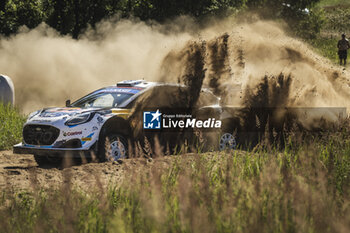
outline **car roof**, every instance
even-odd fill
[[[186,87],[185,85],[181,84],[170,83],[158,82],[151,82],[143,80],[124,80],[126,81],[119,82],[115,85],[104,87],[94,91],[91,93],[73,102],[73,104],[82,99],[92,94],[106,92],[117,92],[115,93],[121,92],[129,94],[133,94],[133,96],[128,100],[130,101],[125,101],[123,105],[121,107],[130,103],[131,102],[141,94],[145,92],[153,87],[160,87],[164,86],[177,87]],[[206,88],[201,88],[202,93],[203,92],[208,92],[215,96],[212,92],[212,91]]]
[[[144,89],[159,85],[163,84],[162,83],[156,82],[150,82],[143,80],[127,80],[125,81],[119,82],[115,85],[108,86],[97,90],[96,91],[107,89],[112,89],[127,88],[143,90]]]

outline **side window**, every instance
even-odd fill
[[[142,94],[138,96],[128,104],[125,108],[130,109],[134,107],[136,103],[140,98],[141,97],[145,94],[143,92]]]
[[[135,98],[133,101],[132,101],[125,107],[128,109],[130,109],[134,107],[136,102],[138,101],[136,100],[140,97]]]

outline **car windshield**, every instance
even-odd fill
[[[130,98],[133,94],[129,93],[108,92],[100,92],[98,93],[93,93],[82,98],[71,104],[71,107],[88,108],[111,108],[118,107],[125,101]]]

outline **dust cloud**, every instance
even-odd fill
[[[0,73],[10,76],[13,80],[16,91],[16,103],[25,114],[40,108],[52,106],[63,106],[66,99],[74,100],[92,91],[104,86],[113,85],[120,80],[137,79],[156,80],[157,72],[163,58],[171,48],[175,48],[191,38],[187,32],[178,32],[177,27],[155,25],[151,26],[137,20],[122,20],[117,23],[106,21],[99,24],[96,30],[87,30],[77,41],[68,36],[61,36],[53,29],[44,24],[32,30],[23,28],[18,34],[9,38],[1,38],[0,43]],[[181,26],[180,19],[176,26]]]
[[[175,81],[186,84],[186,80],[189,64],[187,57],[194,51],[195,45],[205,44],[204,49],[206,55],[203,59],[205,75],[204,81],[194,88],[208,87],[216,94],[221,97],[221,104],[227,106],[244,107],[252,110],[248,115],[254,118],[253,122],[246,122],[242,124],[255,124],[255,117],[267,118],[266,114],[278,116],[282,120],[290,113],[280,109],[288,107],[305,128],[315,127],[315,121],[324,120],[335,122],[341,117],[346,117],[346,113],[340,116],[342,112],[336,110],[349,107],[350,87],[349,74],[346,70],[336,66],[316,53],[303,42],[289,36],[278,24],[272,22],[256,21],[258,22],[237,24],[226,31],[213,37],[203,37],[199,40],[192,40],[180,50],[173,50],[164,58],[161,70],[161,81]],[[265,108],[265,114],[259,115],[255,112],[256,108]],[[246,109],[242,112],[243,116],[247,117]],[[198,80],[203,80],[199,75]],[[303,109],[308,109],[306,113]]]
[[[192,92],[189,97],[190,105],[194,105],[198,97],[198,91],[202,87],[207,87],[220,97],[222,104],[243,107],[254,107],[252,103],[260,103],[260,107],[349,107],[350,88],[349,73],[317,54],[304,43],[289,36],[278,23],[257,20],[249,23],[240,23],[238,19],[232,18],[216,21],[201,27],[195,24],[190,18],[183,17],[165,25],[146,23],[136,20],[106,21],[99,24],[95,30],[89,28],[77,41],[67,36],[61,36],[53,29],[43,24],[33,30],[22,29],[16,36],[0,39],[0,72],[9,76],[14,80],[17,104],[25,113],[39,108],[64,104],[64,100],[69,98],[73,100],[98,88],[108,85],[112,85],[121,80],[146,78],[146,80],[179,83],[187,85]],[[261,88],[264,82],[267,85],[263,93]]]
[[[289,106],[301,107],[348,107],[350,94],[349,81],[349,73],[334,65],[329,61],[313,52],[306,44],[289,36],[276,23],[259,21],[251,24],[239,24],[229,30],[225,33],[205,40],[193,41],[179,51],[171,51],[163,61],[163,80],[167,81],[174,80],[179,80],[187,66],[187,62],[184,56],[191,49],[192,43],[206,43],[207,55],[204,60],[206,75],[203,86],[211,88],[222,97],[222,102],[226,104],[236,104],[244,106],[244,102],[237,100],[234,93],[238,88],[241,92],[252,91],[266,77],[278,76],[282,73],[291,77],[291,82],[288,88],[290,93],[285,103]]]

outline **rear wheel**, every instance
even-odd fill
[[[116,160],[127,158],[128,147],[127,140],[122,135],[116,134],[112,134],[103,138],[100,145],[99,153],[100,161],[118,161]]]
[[[229,133],[225,132],[227,133],[222,133],[219,140],[219,150],[221,151],[228,150],[232,150],[236,148],[237,144],[236,137],[231,133]]]

